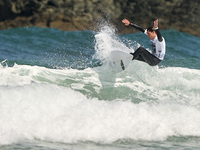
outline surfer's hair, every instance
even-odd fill
[[[153,27],[148,27],[147,30],[148,31],[152,32],[156,30],[153,30]]]

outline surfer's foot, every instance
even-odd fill
[[[134,53],[129,53],[132,55],[133,55],[132,61],[134,58]]]

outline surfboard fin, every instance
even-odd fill
[[[119,60],[122,62],[120,64],[122,69],[125,70],[125,68],[124,64],[122,60]]]

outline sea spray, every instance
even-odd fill
[[[100,30],[95,36],[95,49],[96,53],[95,57],[103,61],[104,60],[109,57],[111,51],[114,50],[119,50],[129,52],[130,50],[119,38],[117,34],[116,35],[115,30],[113,27],[106,25],[108,26],[103,26]]]
[[[139,140],[155,140],[160,141],[165,140],[170,136],[200,136],[199,124],[200,110],[186,105],[181,105],[174,103],[144,103],[135,104],[130,101],[117,100],[113,101],[100,101],[96,99],[89,99],[85,96],[68,88],[51,85],[33,84],[20,87],[0,87],[1,94],[0,103],[1,107],[0,112],[2,116],[0,120],[1,125],[0,130],[2,136],[0,142],[2,144],[9,144],[23,140],[32,140],[37,139],[45,141],[70,143],[74,143],[82,141],[90,141],[104,143],[112,143],[118,140],[126,139]]]

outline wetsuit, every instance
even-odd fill
[[[154,30],[155,31],[157,35],[152,41],[151,39],[152,49],[152,53],[151,53],[144,48],[143,47],[139,47],[134,53],[130,53],[133,55],[133,60],[135,59],[141,61],[143,61],[147,63],[151,66],[155,66],[159,64],[164,58],[166,46],[165,45],[165,40],[161,35],[158,28]],[[147,29],[143,29],[143,28],[135,24],[131,23],[129,24],[142,32],[147,35]]]

